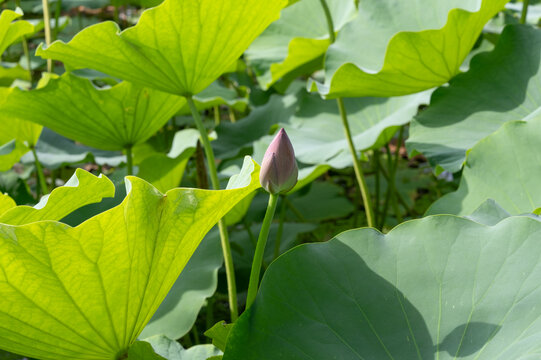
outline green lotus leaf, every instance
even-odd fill
[[[187,334],[192,328],[207,298],[211,297],[215,293],[218,282],[218,271],[223,263],[223,256],[218,232],[213,230],[207,234],[193,255],[155,314],[141,334],[141,339],[157,335],[164,335],[173,339],[178,339]]]
[[[295,149],[296,158],[304,164],[328,164],[335,168],[344,168],[352,165],[352,159],[344,132],[341,118],[336,102],[323,100],[318,96],[308,94],[299,100],[298,108],[294,116],[280,124],[285,128]],[[431,92],[427,91],[417,94],[392,98],[365,98],[345,99],[344,101],[348,115],[349,124],[354,144],[358,150],[366,150],[383,146],[393,137],[399,127],[408,123],[417,112],[420,105],[428,103]]]
[[[493,52],[481,54],[472,59],[470,70],[452,80],[449,86],[438,89],[433,95],[430,107],[419,114],[412,123],[407,146],[410,153],[421,152],[428,158],[433,166],[437,167],[437,172],[444,170],[455,172],[462,167],[467,151],[483,138],[493,133],[506,122],[516,120],[530,120],[541,112],[541,30],[519,25],[505,27],[496,48]]]
[[[460,66],[474,45],[485,24],[504,7],[509,0],[444,0],[435,2],[430,0],[395,1],[391,0],[360,1],[358,17],[344,27],[337,37],[337,41],[328,49],[325,62],[325,84],[313,83],[311,88],[328,98],[376,96],[381,97],[399,96],[418,92],[442,85],[459,73]]]
[[[225,123],[217,127],[218,139],[212,144],[218,154],[223,157],[235,156],[245,148],[254,147],[254,158],[258,160],[266,148],[264,144],[270,144],[269,137],[265,138],[276,125],[285,128],[294,147],[297,160],[308,165],[329,165],[335,168],[344,168],[352,165],[352,159],[344,134],[342,122],[336,102],[323,100],[320,96],[301,91],[283,96],[273,95],[267,104],[254,109],[248,117],[236,123]],[[392,138],[400,126],[407,124],[417,112],[420,105],[428,103],[431,91],[394,98],[368,98],[344,99],[354,143],[359,150],[366,150],[382,146]]]
[[[189,160],[195,151],[195,148],[185,150],[182,154],[175,158],[171,158],[164,154],[155,154],[147,158],[138,165],[138,171],[137,175],[149,182],[161,192],[165,192],[180,185],[186,167]]]
[[[155,90],[141,87],[125,82],[104,90],[97,89],[90,81],[70,74],[65,74],[59,78],[51,78],[45,87],[30,91],[14,89],[0,107],[1,117],[12,117],[35,122],[48,127],[62,135],[90,146],[106,150],[119,150],[143,142],[150,137],[166,123],[185,103],[185,99]]]
[[[184,349],[179,343],[164,336],[155,336],[143,340],[151,344],[156,354],[160,355],[166,359],[171,360],[207,360],[209,357],[221,355],[223,353],[211,344],[193,346],[188,349]]]
[[[257,38],[246,52],[246,58],[253,67],[261,86],[266,89],[283,77],[309,62],[319,59],[311,71],[323,68],[323,56],[330,44],[329,35],[329,29],[320,0],[303,0],[283,10],[280,19],[272,24]],[[334,20],[334,28],[337,33],[356,13],[356,7],[353,0],[328,0],[327,4]]]
[[[27,224],[38,221],[47,220],[59,221],[74,211],[86,205],[99,202],[104,198],[114,196],[115,190],[113,183],[103,175],[97,177],[81,169],[76,169],[74,174],[64,186],[54,189],[50,194],[43,196],[38,204],[33,207],[29,206],[17,206],[7,211],[0,215],[0,224],[21,225]]]
[[[131,345],[128,350],[126,358],[130,360],[165,360],[167,359],[157,354],[156,354],[151,344],[147,342],[143,341],[137,341]]]
[[[126,162],[126,156],[119,152],[114,152],[97,149],[79,144],[60,135],[47,128],[44,128],[35,149],[41,164],[46,168],[50,170],[55,170],[61,167],[85,163],[94,163],[100,165],[107,165],[115,167]],[[24,164],[30,164],[36,162],[32,153],[27,153],[19,160]]]
[[[144,11],[137,25],[121,32],[114,22],[104,22],[90,27],[82,31],[68,43],[56,42],[46,49],[41,46],[37,51],[38,56],[60,60],[71,68],[91,68],[128,81],[178,95],[192,95],[201,92],[227,70],[243,53],[250,44],[270,23],[278,18],[280,10],[287,4],[287,0],[222,0],[218,6],[214,0],[193,1],[189,0],[166,0],[160,6]]]
[[[148,142],[134,148],[134,159],[138,169],[137,176],[149,182],[160,191],[165,192],[180,185],[188,161],[195,151],[196,145],[200,135],[196,129],[184,129],[175,134],[169,153],[165,154],[154,149]]]
[[[1,216],[7,211],[17,206],[15,202],[9,195],[5,194],[0,194],[0,216]]]
[[[34,26],[29,23],[29,22],[21,20],[17,21],[13,21],[19,18],[24,14],[20,11],[3,10],[0,14],[0,55],[12,44],[17,41],[23,36],[34,32]]]
[[[441,215],[403,223],[386,235],[371,229],[352,230],[343,233],[327,243],[307,245],[295,248],[272,263],[264,276],[259,294],[253,306],[241,316],[229,335],[223,360],[310,359],[441,359],[536,359],[541,351],[541,309],[538,305],[541,292],[539,285],[541,246],[539,239],[541,221],[526,217],[510,217],[491,227],[455,216]]]
[[[0,111],[0,171],[7,171],[26,153],[35,146],[40,136],[42,130],[42,126],[36,124],[22,119],[17,116],[5,114]],[[12,88],[6,88],[0,87],[0,109],[4,103],[5,105],[10,95],[16,90]]]
[[[497,203],[494,200],[490,199],[483,203],[471,214],[465,217],[479,223],[491,226],[495,225],[504,219],[510,217],[511,215]]]
[[[31,81],[29,71],[18,65],[7,67],[0,66],[0,86],[11,86],[14,80],[19,79],[27,81]]]
[[[245,118],[235,123],[224,122],[216,128],[217,136],[217,140],[211,143],[218,157],[223,158],[229,158],[237,156],[243,149],[252,147],[254,141],[264,136],[269,134],[271,127],[286,119],[290,118],[294,113],[298,105],[297,96],[294,94],[288,94],[285,96],[273,95],[265,105],[257,107]]]
[[[227,342],[227,338],[234,324],[228,324],[224,321],[220,321],[214,325],[203,334],[212,340],[212,344],[219,349],[223,351],[225,350]]]
[[[117,359],[127,352],[161,303],[207,232],[224,215],[240,200],[259,187],[258,170],[252,161],[250,167],[241,173],[247,176],[234,182],[249,185],[243,188],[217,191],[194,189],[174,189],[163,195],[145,181],[135,177],[127,177],[128,194],[122,204],[98,215],[73,228],[59,222],[41,221],[22,226],[0,225],[0,246],[2,255],[0,259],[0,290],[2,294],[0,301],[0,348],[27,356],[42,359]]]
[[[541,206],[541,190],[538,185],[537,179],[541,176],[541,162],[536,151],[533,151],[541,141],[541,114],[534,119],[528,122],[519,121],[506,123],[501,129],[481,141],[471,149],[468,155],[458,190],[441,198],[433,204],[427,212],[429,214],[447,214],[466,215],[471,213],[488,199],[494,200],[504,209],[512,215],[530,213]]]

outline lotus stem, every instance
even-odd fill
[[[376,220],[375,218],[376,225],[378,222],[378,218],[380,203],[379,199],[380,199],[381,182],[380,179],[380,149],[378,148],[374,150],[373,158],[375,178],[375,200],[374,205],[375,209],[374,209]]]
[[[375,227],[374,214],[371,201],[367,184],[358,155],[353,142],[349,125],[346,109],[342,98],[337,99],[338,106],[342,121],[345,134],[353,160],[353,165],[358,185],[360,189],[366,214],[367,222],[369,227]]]
[[[231,321],[234,322],[238,317],[238,308],[236,286],[234,267],[230,244],[226,224],[223,218],[218,223],[219,230],[224,259],[228,289],[229,304],[231,317]],[[210,142],[206,128],[205,128],[198,110],[191,96],[187,96],[186,99],[189,106],[197,128],[200,134],[201,141],[206,155],[210,178],[213,189],[218,190],[220,189],[220,185],[213,151]]]
[[[334,28],[334,26],[331,13],[327,3],[326,4],[326,0],[320,0],[322,6],[325,14],[328,26],[329,33],[329,37],[331,44],[335,42],[336,38]]]
[[[134,175],[133,168],[133,150],[132,146],[128,146],[125,148],[127,160],[127,175],[130,176]]]
[[[274,255],[273,259],[277,259],[280,254],[280,249],[283,232],[285,218],[286,212],[286,206],[285,195],[283,195],[280,209],[279,220],[279,224],[277,233],[276,238],[274,250]]]
[[[275,212],[279,196],[276,194],[269,194],[269,200],[266,212],[259,235],[251,269],[246,305],[247,310],[254,302],[259,288],[259,279],[266,245],[271,225]]]
[[[45,39],[47,47],[51,44],[51,36],[50,15],[49,4],[48,0],[42,0],[43,14],[44,23]],[[47,70],[50,74],[53,70],[52,63],[52,59],[47,59]]]
[[[369,227],[375,227],[374,214],[368,189],[357,152],[353,143],[345,106],[342,98],[338,98],[337,101],[348,145],[353,158],[353,163],[358,185],[359,186],[366,214],[367,222]],[[329,33],[329,37],[331,44],[335,42],[336,38],[334,30],[334,25],[331,13],[326,0],[320,0],[323,9],[326,17]]]
[[[520,21],[521,24],[526,24],[528,11],[530,0],[523,0],[523,4],[521,16]]]
[[[32,85],[33,74],[31,64],[30,54],[29,52],[28,41],[26,37],[27,36],[23,36],[23,43],[22,41],[24,55],[26,59],[29,76],[31,85]]]
[[[35,162],[36,170],[39,186],[41,190],[42,195],[44,195],[48,194],[48,189],[45,176],[35,148],[36,147],[32,147],[31,150],[33,154]]]

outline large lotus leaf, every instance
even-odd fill
[[[150,137],[166,123],[185,103],[184,98],[124,82],[104,90],[97,89],[90,81],[70,74],[65,74],[57,79],[50,79],[47,85],[40,89],[30,91],[14,90],[0,107],[1,117],[12,117],[35,122],[48,127],[69,138],[94,147],[107,150],[118,150],[141,143]]]
[[[205,237],[171,289],[169,293],[141,334],[141,339],[155,335],[164,335],[173,339],[178,339],[188,333],[193,326],[206,299],[212,296],[216,290],[218,281],[218,271],[223,263],[223,258],[218,231],[211,231]]]
[[[237,178],[232,183],[248,186],[229,190],[215,191],[195,189],[174,189],[163,195],[143,180],[133,177],[128,178],[129,193],[121,205],[98,215],[73,228],[58,222],[44,221],[21,226],[0,225],[1,268],[0,287],[2,295],[0,302],[0,347],[9,351],[41,359],[116,359],[126,352],[155,312],[204,236],[216,222],[244,197],[259,187],[258,172],[253,162],[243,173],[249,177]]]
[[[260,84],[265,89],[269,87],[284,76],[298,68],[316,59],[321,58],[315,69],[321,68],[323,64],[323,56],[330,44],[329,35],[329,29],[324,11],[320,0],[303,0],[283,10],[280,19],[269,26],[254,42],[246,52],[246,58],[254,68]],[[327,3],[333,19],[335,31],[339,31],[356,13],[356,7],[353,0],[329,0]]]
[[[182,95],[196,94],[202,91],[227,70],[243,53],[250,44],[270,23],[278,18],[280,10],[287,4],[287,0],[220,0],[218,4],[213,0],[166,0],[160,6],[144,11],[137,25],[122,32],[114,22],[104,22],[90,27],[82,31],[69,43],[55,42],[48,49],[38,48],[37,55],[62,61],[68,66],[74,68],[92,68],[122,79],[171,93]]]
[[[294,146],[297,159],[306,164],[329,164],[337,169],[352,166],[352,159],[344,133],[342,122],[336,102],[323,100],[318,95],[307,95],[300,98],[297,111],[289,120],[285,119],[280,123],[286,130]],[[431,91],[417,94],[392,98],[360,98],[344,100],[354,143],[358,150],[364,150],[381,147],[391,139],[399,126],[407,124],[418,111],[418,107],[422,104],[428,103]]]
[[[14,21],[22,16],[22,12],[18,11],[4,10],[0,13],[0,55],[13,43],[19,40],[23,36],[34,32],[34,26],[26,21]]]
[[[269,359],[398,359],[537,359],[541,351],[541,309],[538,305],[540,296],[541,258],[541,221],[526,217],[510,217],[491,227],[455,216],[443,215],[403,223],[386,235],[371,229],[348,230],[327,243],[301,246],[283,255],[270,266],[263,279],[258,297],[252,308],[243,314],[230,333],[224,359],[262,360]]]
[[[75,173],[64,186],[54,189],[50,194],[43,196],[38,204],[33,207],[29,206],[19,206],[12,208],[5,212],[0,214],[0,224],[22,225],[44,220],[51,220],[58,221],[74,211],[86,205],[100,202],[103,198],[114,197],[115,189],[113,183],[107,178],[102,175],[97,177],[81,169],[76,169]]]
[[[438,89],[433,95],[430,107],[419,115],[412,124],[407,145],[409,151],[421,152],[428,157],[434,166],[438,165],[438,173],[442,170],[457,171],[461,168],[468,150],[474,146],[478,141],[494,132],[505,122],[515,120],[528,120],[541,112],[541,30],[519,25],[506,27],[500,38],[497,47],[493,52],[481,54],[473,58],[469,72],[458,76],[450,82],[449,86]]]
[[[344,27],[337,37],[337,41],[329,48],[326,58],[325,84],[313,83],[312,88],[328,98],[374,96],[388,97],[415,93],[444,84],[458,73],[462,63],[474,45],[485,24],[504,7],[509,0],[417,0],[406,1],[385,0],[360,1],[358,17]]]
[[[152,345],[152,347],[157,354],[169,360],[206,360],[213,356],[217,356],[222,354],[222,352],[212,345],[208,344],[194,346],[188,349],[184,349],[179,343],[164,336],[154,336],[144,340]]]
[[[538,145],[541,141],[541,114],[536,119],[526,122],[519,121],[507,123],[498,131],[492,135],[482,140],[472,148],[467,157],[459,188],[456,192],[447,195],[435,202],[427,212],[429,214],[437,214],[444,213],[449,214],[466,215],[471,213],[488,199],[493,199],[504,209],[511,214],[515,215],[532,212],[541,206],[541,191],[538,180],[541,176],[541,160],[537,151]]]

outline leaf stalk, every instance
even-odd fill
[[[134,175],[133,168],[133,150],[132,146],[128,146],[125,148],[127,160],[127,175],[130,176]]]
[[[224,259],[228,289],[228,293],[231,321],[234,322],[238,317],[238,307],[236,285],[233,259],[225,220],[222,218],[218,223],[219,230]],[[200,134],[200,138],[206,157],[212,186],[214,190],[219,190],[220,186],[217,171],[214,154],[207,131],[202,121],[201,117],[193,99],[191,96],[186,96],[186,99],[191,111],[196,126]]]
[[[251,269],[246,305],[247,310],[254,302],[258,291],[260,274],[261,269],[266,245],[272,222],[275,212],[279,196],[276,194],[269,194],[269,200],[266,212],[259,235]]]
[[[523,0],[523,4],[521,16],[520,21],[521,24],[526,24],[528,11],[530,0]]]
[[[44,23],[45,39],[47,47],[51,44],[51,32],[50,15],[49,4],[48,0],[42,0],[43,14]],[[52,65],[52,59],[47,59],[47,70],[50,74],[53,70]]]
[[[353,165],[358,185],[360,189],[366,214],[367,222],[369,227],[375,227],[373,208],[368,188],[360,160],[357,154],[357,151],[353,142],[346,111],[342,97],[337,99],[338,106],[342,121],[345,134],[348,144],[349,149],[353,159]]]
[[[33,154],[35,162],[37,176],[42,195],[44,195],[48,194],[48,189],[44,172],[38,157],[35,147],[32,147],[31,150]]]

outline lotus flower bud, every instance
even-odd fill
[[[297,182],[298,174],[298,168],[293,147],[284,129],[281,129],[269,146],[264,156],[260,172],[260,183],[265,190],[272,194],[277,194],[286,193],[294,187]]]

